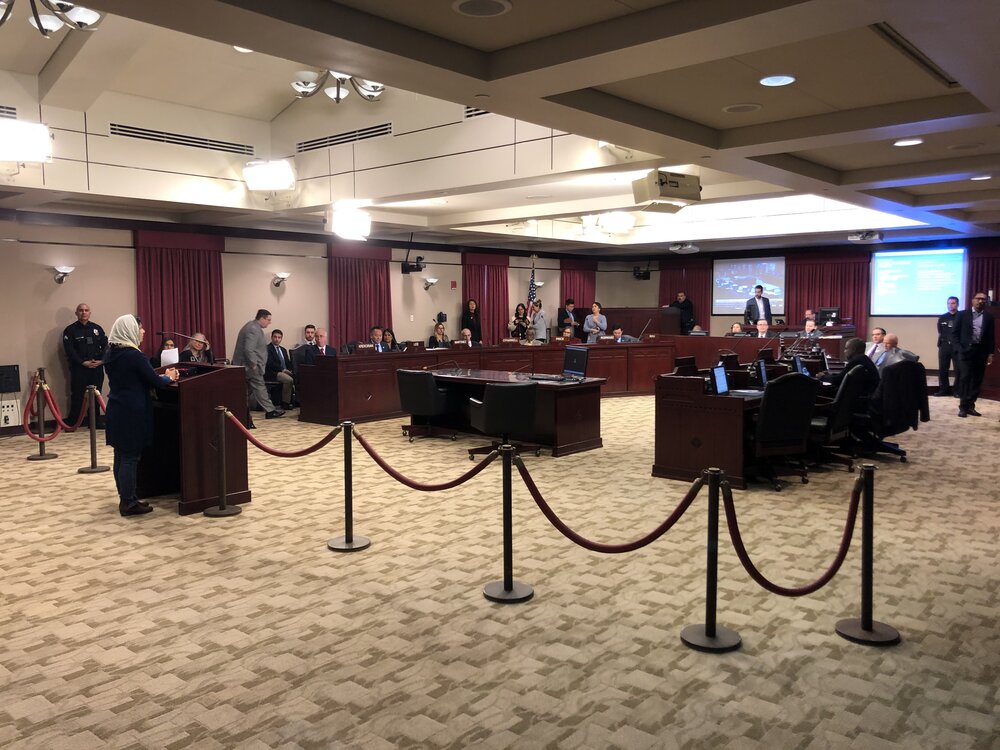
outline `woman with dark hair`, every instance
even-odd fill
[[[478,307],[478,302],[474,299],[469,299],[461,317],[460,329],[464,328],[468,328],[472,335],[472,342],[481,342],[482,338],[480,313]]]
[[[383,332],[383,344],[388,346],[388,352],[400,352],[405,351],[406,347],[403,343],[398,342],[392,329],[385,328]]]
[[[516,307],[513,315],[508,324],[508,329],[511,335],[520,340],[525,340],[530,322],[528,318],[525,305],[520,302]]]
[[[584,332],[588,334],[587,343],[595,343],[599,336],[605,335],[607,330],[607,318],[601,313],[602,307],[600,303],[594,302],[591,308],[591,314],[586,317],[583,326]]]
[[[204,334],[197,331],[189,341],[185,350],[180,354],[179,361],[206,364],[214,364],[214,357],[209,347],[209,343]]]
[[[173,339],[169,337],[163,339],[157,353],[150,360],[151,366],[157,368],[161,366],[161,361],[162,353],[166,350],[172,350],[177,348]]]
[[[106,429],[106,442],[114,448],[114,475],[119,498],[119,511],[122,516],[142,515],[151,511],[151,506],[138,500],[136,493],[137,466],[144,448],[152,443],[153,431],[152,399],[150,393],[153,388],[164,388],[177,381],[179,374],[176,368],[169,367],[162,376],[157,374],[139,348],[145,332],[137,318],[129,313],[118,318],[112,327],[109,336],[109,347],[104,359],[110,390],[107,402]]]

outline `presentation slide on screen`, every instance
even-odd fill
[[[769,258],[727,260],[715,260],[713,272],[713,315],[742,315],[745,309],[746,301],[754,295],[754,287],[759,284],[763,287],[763,295],[769,298],[772,316],[785,315],[785,259],[781,257]]]
[[[966,252],[965,247],[935,250],[913,250],[873,253],[871,263],[871,315],[940,315],[946,308],[948,296],[958,296],[962,306],[967,306],[967,300],[961,300],[965,284]]]

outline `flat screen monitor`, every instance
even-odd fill
[[[840,307],[822,307],[818,309],[816,320],[818,326],[835,325],[840,323]]]
[[[576,377],[581,378],[585,377],[587,367],[589,350],[585,347],[579,346],[565,346],[563,375],[569,377]]]
[[[757,364],[760,383],[761,387],[766,387],[768,381],[767,372],[767,363],[763,359],[759,359],[756,363]]]
[[[754,296],[755,286],[759,284],[763,289],[763,296],[770,300],[770,307],[772,315],[783,315],[785,311],[785,257],[780,257],[762,258],[716,259],[713,266],[712,315],[743,315],[748,299]]]
[[[721,365],[711,368],[714,390],[716,394],[721,395],[727,394],[729,390],[727,377],[725,367]]]
[[[774,363],[774,353],[772,349],[768,348],[763,348],[758,351],[757,358],[760,361]]]
[[[803,363],[799,354],[793,354],[793,362],[795,371],[805,375],[809,376],[810,374],[807,367]]]

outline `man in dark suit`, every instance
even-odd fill
[[[959,370],[958,390],[960,401],[958,417],[982,416],[975,408],[986,367],[992,363],[995,346],[995,322],[992,314],[986,308],[987,295],[983,292],[977,292],[972,299],[972,307],[957,314],[954,338],[957,346],[960,365]]]
[[[472,331],[468,328],[463,328],[460,333],[461,337],[461,342],[455,346],[470,348],[477,347],[481,347],[481,342],[475,341],[472,338]]]
[[[383,340],[383,328],[380,326],[372,326],[369,331],[369,342],[373,345],[375,353],[389,352],[389,347]]]
[[[767,321],[768,325],[772,324],[772,317],[769,299],[763,296],[763,286],[757,285],[754,291],[754,296],[747,300],[745,309],[744,318],[747,325],[753,325],[758,321],[762,319]]]
[[[959,361],[957,347],[954,341],[955,327],[957,319],[959,299],[953,296],[947,299],[947,312],[939,317],[937,321],[938,376],[939,383],[938,390],[932,395],[941,397],[954,395],[949,380],[949,368],[954,364],[956,374],[955,378],[956,390],[959,377]]]
[[[291,368],[292,362],[288,350],[281,345],[283,334],[282,330],[276,328],[271,335],[271,342],[267,349],[267,359],[263,376],[266,381],[276,382],[280,384],[280,402],[283,408],[290,408],[294,380]],[[271,391],[273,402],[278,387],[272,385]]]
[[[582,317],[579,312],[575,310],[575,303],[573,298],[567,298],[563,307],[558,312],[557,321],[557,325],[560,330],[566,327],[570,327],[573,333],[572,338],[578,338],[578,331],[582,325]]]
[[[682,334],[687,334],[695,327],[695,319],[692,302],[687,298],[685,290],[677,291],[675,301],[670,303],[668,307],[675,308],[680,310],[680,330]]]
[[[756,329],[757,333],[752,337],[764,339],[769,338],[774,338],[776,334],[775,334],[769,330],[769,322],[764,319],[759,319],[756,323]]]
[[[864,374],[861,396],[866,398],[875,392],[880,380],[880,374],[875,364],[866,354],[864,341],[858,338],[852,338],[845,343],[844,352],[846,363],[843,369],[836,373],[824,373],[820,379],[825,383],[835,388],[839,386],[844,377],[856,366],[862,366]]]
[[[327,333],[325,329],[317,329],[315,337],[315,346],[303,346],[298,350],[303,352],[301,362],[301,364],[308,365],[314,365],[319,356],[336,356],[336,350],[332,347],[327,345]]]
[[[615,326],[613,329],[613,334],[615,343],[639,343],[641,339],[627,334],[624,334],[622,326]]]

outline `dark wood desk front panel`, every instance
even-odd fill
[[[605,378],[606,382],[601,389],[602,395],[623,395],[629,392],[629,382],[628,369],[629,363],[627,351],[624,344],[601,344],[589,347],[589,352],[587,368],[587,376]]]
[[[640,344],[629,344],[617,345],[625,348],[628,360],[628,393],[633,394],[650,394],[654,392],[656,379],[660,374],[669,373],[674,369],[675,349],[673,337],[666,337],[664,344],[657,346],[651,346]]]

